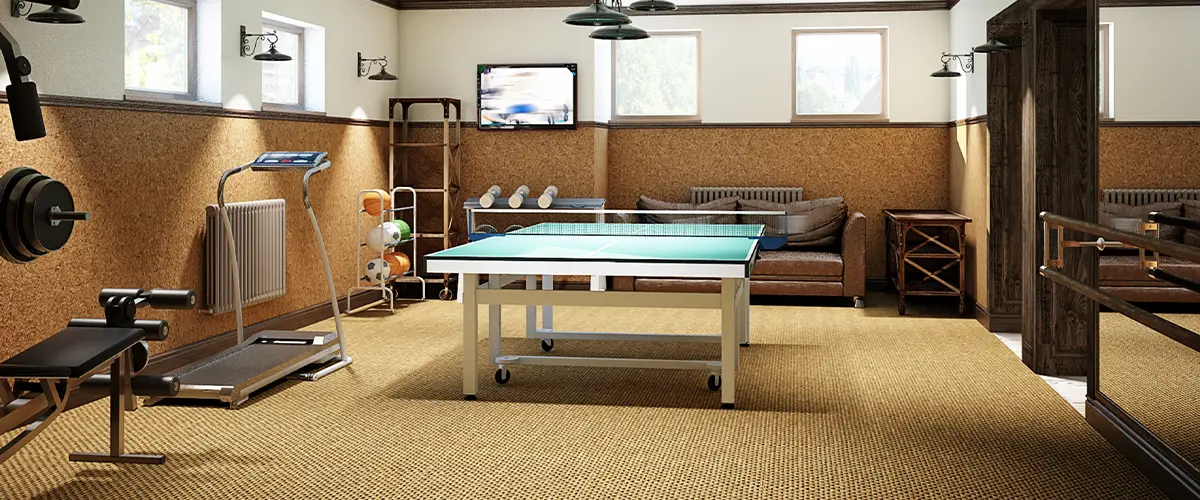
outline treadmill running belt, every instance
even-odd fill
[[[280,368],[293,364],[331,347],[327,345],[251,344],[247,343],[233,347],[199,364],[191,365],[173,374],[179,377],[182,385],[240,386],[252,384],[264,377],[275,375]]]

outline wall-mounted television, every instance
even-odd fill
[[[478,129],[483,130],[544,129],[575,129],[577,122],[577,104],[578,73],[576,64],[482,64],[477,66],[478,100]]]

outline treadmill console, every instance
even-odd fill
[[[295,169],[306,170],[320,165],[325,162],[328,153],[324,152],[267,152],[258,157],[251,165],[254,170],[274,170]]]

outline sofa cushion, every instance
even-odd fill
[[[1195,220],[1200,220],[1200,200],[1183,200],[1183,216]],[[1183,243],[1193,246],[1200,247],[1200,230],[1186,229],[1183,238]]]
[[[686,210],[709,211],[736,211],[740,197],[728,197],[701,204],[667,202],[643,196],[638,197],[637,210]],[[639,214],[642,223],[716,224],[732,224],[737,222],[736,214],[724,215],[702,215],[686,214],[677,216],[662,214]]]
[[[1182,216],[1183,202],[1168,202],[1137,206],[1133,206],[1113,203],[1100,203],[1100,224],[1129,232],[1137,233],[1139,223],[1147,220],[1149,213],[1156,212],[1177,217]],[[1164,240],[1181,241],[1183,234],[1182,229],[1176,226],[1160,225],[1160,232],[1159,237]]]
[[[1164,282],[1152,278],[1146,274],[1145,270],[1141,269],[1137,255],[1102,255],[1099,260],[1100,266],[1099,278],[1102,284],[1125,283],[1137,283],[1164,284]],[[1194,280],[1200,281],[1200,264],[1194,264],[1184,260],[1164,255],[1159,259],[1159,268],[1177,275]]]
[[[847,215],[847,208],[842,197],[834,197],[783,204],[766,201],[742,199],[737,203],[740,211],[780,211],[788,213],[786,217],[742,215],[740,222],[750,224],[761,224],[767,227],[768,234],[787,234],[788,246],[805,248],[829,246],[837,242]]]
[[[836,252],[792,250],[779,250],[777,251],[761,251],[759,260],[754,264],[753,275],[793,276],[800,277],[841,277],[843,272],[843,265],[842,256]]]

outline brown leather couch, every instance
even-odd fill
[[[1200,302],[1200,294],[1150,277],[1140,266],[1138,255],[1106,255],[1102,254],[1099,259],[1099,281],[1100,289],[1128,302]],[[1183,277],[1200,281],[1200,265],[1176,258],[1164,255],[1159,259],[1159,267],[1164,270]]]
[[[862,298],[865,294],[865,277],[866,218],[861,212],[851,212],[843,226],[840,240],[834,247],[825,249],[795,249],[763,250],[754,266],[750,289],[752,294],[795,296],[829,296],[854,298],[856,307],[863,307]],[[613,289],[627,291],[720,292],[719,280],[696,279],[613,277]]]

